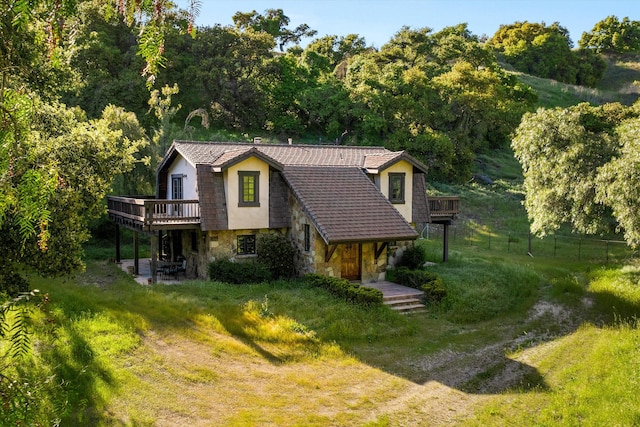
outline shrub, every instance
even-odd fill
[[[10,270],[6,271],[0,271],[0,294],[5,294],[9,297],[13,298],[24,292],[28,292],[30,289],[29,283],[21,276],[17,272]]]
[[[446,297],[447,293],[443,280],[439,276],[436,279],[430,282],[425,284],[420,288],[424,293],[424,300],[429,303],[435,304],[440,302]]]
[[[437,303],[441,301],[446,297],[447,293],[443,280],[435,273],[422,269],[412,270],[406,267],[401,267],[393,270],[394,280],[400,284],[406,286],[420,290],[424,292],[423,299],[429,303]]]
[[[273,278],[288,278],[295,275],[295,258],[296,250],[289,239],[282,234],[276,233],[260,234],[257,243],[257,252],[258,262],[266,266],[271,273]]]
[[[424,263],[426,259],[426,255],[425,251],[422,246],[414,245],[413,246],[406,248],[397,264],[397,267],[406,267],[410,269],[416,269],[421,267]]]
[[[345,279],[338,278],[316,274],[309,274],[305,276],[306,281],[313,286],[320,287],[329,291],[330,293],[351,303],[366,306],[382,304],[383,300],[383,296],[382,292],[376,289],[372,288],[363,287],[356,283],[353,283]]]
[[[271,273],[267,267],[260,263],[252,261],[244,262],[236,262],[226,259],[219,259],[211,262],[208,267],[209,280],[235,284],[259,283],[268,281],[272,279]]]

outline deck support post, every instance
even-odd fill
[[[115,236],[115,247],[116,245],[115,252],[116,262],[119,263],[121,262],[120,233],[120,228],[119,224],[115,224],[116,229]]]
[[[450,222],[446,222],[444,223],[443,242],[443,262],[447,262],[448,261],[448,257],[449,235],[449,228]]]
[[[157,233],[153,232],[151,234],[151,278],[153,284],[157,283],[157,269],[158,259],[157,261],[158,240]]]
[[[139,235],[138,231],[134,231],[133,233],[134,241],[134,275],[137,276],[139,275]]]

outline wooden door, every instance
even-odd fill
[[[342,247],[341,270],[341,277],[353,281],[360,280],[360,244],[347,244]]]

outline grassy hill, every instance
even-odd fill
[[[554,80],[541,78],[514,71],[520,80],[530,86],[539,94],[539,106],[548,108],[557,107],[567,107],[583,102],[588,102],[594,104],[601,104],[611,102],[620,102],[629,106],[640,97],[640,87],[633,83],[640,80],[640,55],[608,55],[604,57],[607,64],[607,68],[603,77],[595,89],[561,83]],[[503,64],[506,69],[513,69],[507,64]]]

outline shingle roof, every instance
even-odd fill
[[[393,152],[381,147],[338,146],[316,145],[257,144],[247,143],[196,142],[191,141],[174,141],[172,148],[176,150],[186,159],[194,165],[199,163],[214,164],[226,164],[232,159],[247,153],[250,149],[254,149],[278,163],[287,166],[302,166],[365,167],[365,159],[369,156],[383,156],[385,164],[394,158],[401,157],[404,152]]]
[[[372,241],[412,240],[417,239],[417,234],[413,228],[380,192],[359,167],[303,167],[287,166],[283,172],[284,177],[298,200],[327,244]]]

